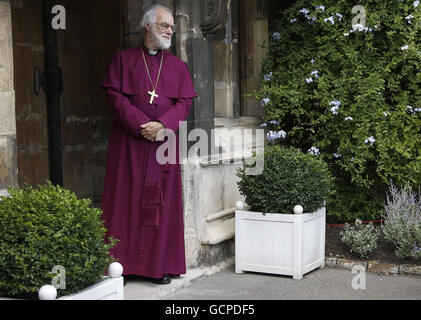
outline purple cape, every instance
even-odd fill
[[[102,204],[103,216],[107,230],[106,237],[111,236],[120,240],[116,247],[110,251],[124,267],[124,274],[133,274],[157,278],[161,278],[165,274],[182,274],[186,272],[185,259],[182,191],[178,132],[176,136],[177,164],[159,164],[156,159],[156,150],[167,141],[151,142],[140,136],[141,125],[151,121],[160,121],[167,128],[177,132],[179,127],[179,121],[186,121],[192,104],[191,99],[196,96],[191,77],[186,64],[178,58],[166,51],[160,51],[157,56],[151,56],[143,46],[124,50],[115,55],[111,62],[101,86],[107,90],[110,110],[115,121],[110,134]],[[146,69],[141,50],[145,52],[145,58],[149,68],[153,84],[155,85],[160,63],[163,55],[163,64],[161,74],[156,89],[158,96],[151,105],[149,92],[152,88]]]

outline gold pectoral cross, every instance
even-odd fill
[[[155,89],[152,91],[147,93],[150,95],[151,95],[150,104],[153,104],[153,101],[155,97],[157,98],[158,96],[155,91]]]

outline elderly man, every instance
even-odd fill
[[[182,192],[178,134],[179,122],[187,119],[192,102],[192,98],[196,97],[189,71],[185,63],[167,51],[171,45],[171,40],[176,28],[172,14],[168,8],[158,5],[154,5],[146,11],[141,23],[145,33],[144,44],[140,47],[127,49],[114,55],[101,86],[107,90],[111,113],[115,121],[110,135],[102,207],[107,235],[121,240],[111,252],[124,267],[124,275],[134,275],[146,277],[159,284],[168,284],[172,275],[177,276],[186,272],[185,259]],[[177,163],[160,165],[156,158],[156,151],[167,140],[157,139],[157,135],[163,128],[176,132]]]

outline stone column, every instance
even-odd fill
[[[215,97],[215,117],[220,118],[225,118],[236,119],[240,116],[239,93],[238,47],[238,23],[237,21],[238,1],[234,0],[226,4],[227,18],[225,26],[215,35],[214,48],[214,77],[215,89],[214,93]]]
[[[175,6],[176,10],[175,15],[178,28],[176,35],[176,55],[187,63],[193,79],[195,89],[197,93],[198,97],[193,100],[193,105],[188,120],[188,131],[194,128],[200,128],[206,131],[209,137],[214,125],[214,101],[213,88],[214,84],[213,75],[213,42],[212,37],[203,33],[201,28],[203,5],[204,1],[175,0]],[[195,143],[189,142],[188,147]]]
[[[4,0],[0,2],[0,94],[0,195],[5,194],[5,189],[10,186],[16,187],[18,183],[17,170],[16,130],[15,107],[14,74],[13,61],[12,25],[10,1]]]

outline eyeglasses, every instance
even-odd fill
[[[172,25],[172,26],[166,23],[154,23],[158,25],[161,31],[164,31],[168,29],[169,27],[173,33],[175,33],[177,28],[177,25]]]

